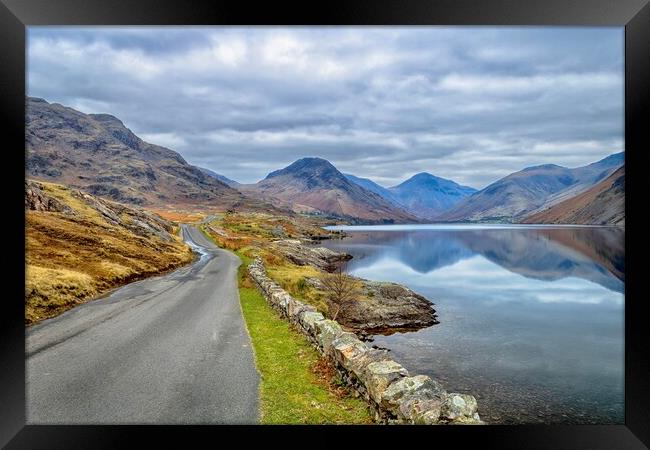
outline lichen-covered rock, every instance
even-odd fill
[[[348,302],[339,312],[337,319],[344,326],[357,330],[369,330],[378,331],[394,329],[416,329],[430,326],[438,323],[436,312],[433,307],[433,303],[421,295],[404,286],[394,283],[372,281],[359,278],[363,286],[363,291],[366,298],[362,301]]]
[[[343,333],[341,326],[335,321],[327,319],[323,321],[316,324],[319,332],[317,338],[319,344],[324,353],[327,353],[331,344],[337,337]]]
[[[272,288],[270,298],[271,298],[271,302],[285,314],[287,314],[288,304],[293,300],[291,296],[279,288]]]
[[[357,337],[354,333],[347,332],[343,332],[336,337],[328,348],[326,355],[330,356],[334,358],[337,352],[337,348],[342,349],[350,345],[353,345],[357,343],[361,343]]]
[[[476,399],[471,395],[455,393],[449,393],[445,398],[441,408],[440,420],[446,423],[471,424],[472,423],[482,423],[478,414],[478,407]]]
[[[300,314],[299,318],[299,322],[305,331],[310,335],[314,337],[318,336],[319,330],[318,324],[326,319],[322,314],[318,312],[309,311],[305,311]]]
[[[290,320],[294,322],[299,322],[299,317],[302,312],[306,311],[317,312],[316,308],[310,305],[308,305],[297,300],[292,298],[292,301],[288,302],[287,307],[287,314]]]
[[[399,406],[397,414],[398,418],[408,423],[426,425],[436,424],[440,423],[440,416],[443,400],[439,398],[428,399],[424,399],[416,395],[402,401]]]
[[[344,333],[332,342],[332,351],[334,360],[342,367],[349,371],[356,360],[370,351],[369,347],[361,341],[353,333]]]
[[[417,376],[401,378],[389,385],[382,395],[380,406],[388,411],[398,415],[400,405],[409,399],[413,399],[422,401],[429,400],[436,400],[440,405],[446,394],[444,388],[436,381],[425,375],[417,375]],[[410,417],[404,417],[411,420],[413,411],[407,409]],[[418,406],[421,402],[413,405]]]
[[[367,352],[361,352],[355,355],[351,355],[347,362],[347,368],[352,375],[359,380],[362,380],[364,372],[369,364],[374,362],[387,361],[391,359],[387,351],[383,350],[375,349],[370,348]]]
[[[390,384],[400,378],[408,376],[407,370],[398,363],[392,360],[375,361],[367,365],[362,373],[361,380],[365,385],[369,395],[378,405],[380,404],[384,393]]]
[[[75,213],[70,207],[53,197],[49,196],[44,192],[42,184],[32,181],[25,180],[25,209],[27,210],[51,212],[60,212],[73,215]]]

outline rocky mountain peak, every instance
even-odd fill
[[[274,171],[267,175],[266,179],[268,179],[283,175],[311,175],[315,174],[326,175],[332,175],[339,174],[342,176],[334,166],[328,161],[324,159],[316,157],[306,157],[297,160],[285,168]]]

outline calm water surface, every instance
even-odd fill
[[[440,323],[420,331],[375,337],[374,344],[389,348],[394,355],[412,374],[426,374],[441,381],[448,391],[474,394],[478,399],[480,416],[490,423],[624,423],[624,229],[608,227],[503,226],[417,226],[331,227],[345,230],[350,237],[323,243],[327,247],[353,254],[349,267],[352,274],[368,279],[399,282],[434,301]]]

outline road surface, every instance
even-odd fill
[[[86,303],[27,330],[26,361],[27,424],[149,424],[246,424],[259,422],[258,393],[259,374],[256,369],[250,341],[241,312],[236,281],[240,258],[215,246],[195,227],[182,225],[184,240],[202,255],[197,262],[169,274],[132,283],[113,292],[107,297]]]

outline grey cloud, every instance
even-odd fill
[[[252,182],[304,155],[327,157],[342,170],[373,179],[387,186],[423,170],[479,188],[506,174],[527,166],[551,162],[572,166],[588,163],[623,149],[623,28],[454,27],[304,28],[258,27],[30,27],[28,31],[28,93],[90,112],[108,112],[120,118],[133,131],[181,153],[191,163],[207,167],[242,182]]]

